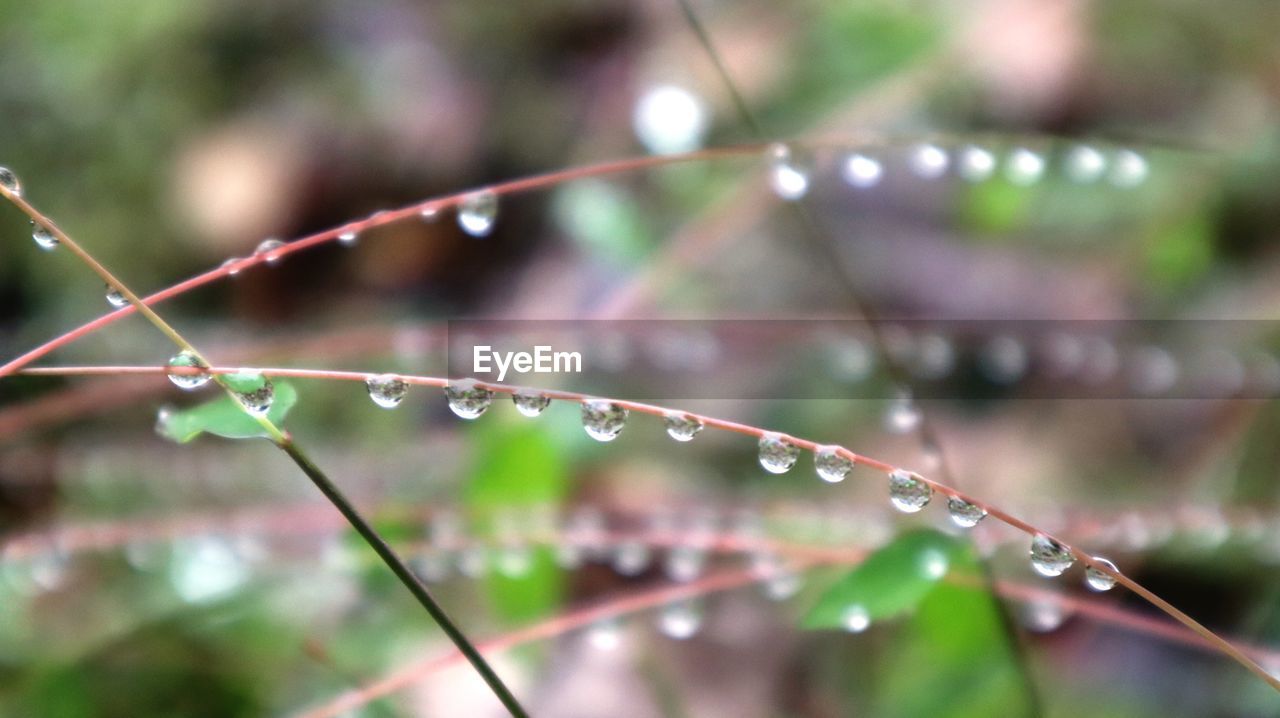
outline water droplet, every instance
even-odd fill
[[[958,171],[961,177],[970,182],[980,182],[989,179],[994,172],[996,164],[995,156],[989,151],[981,147],[975,146],[968,146],[960,152]]]
[[[697,579],[703,572],[706,566],[707,554],[705,550],[692,546],[677,546],[671,548],[666,555],[664,563],[664,571],[671,580],[678,582],[688,582]]]
[[[787,145],[780,143],[773,143],[767,150],[767,154],[770,164],[770,185],[777,196],[781,199],[788,201],[794,201],[802,198],[807,193],[809,186],[809,176],[807,171],[799,166],[793,157],[791,149]]]
[[[459,573],[467,578],[476,579],[483,577],[488,570],[489,564],[488,552],[484,546],[471,546],[459,552],[455,558]]]
[[[839,453],[839,447],[833,446],[822,446],[815,454],[815,465],[818,476],[823,480],[829,483],[837,483],[844,480],[853,468],[853,461]]]
[[[689,152],[701,148],[709,123],[709,109],[701,98],[685,88],[666,84],[648,87],[637,100],[632,116],[633,129],[638,139],[651,154],[668,154]]]
[[[873,187],[879,183],[883,175],[883,167],[879,161],[866,155],[854,153],[847,157],[842,167],[842,178],[850,185],[856,188],[863,189]]]
[[[233,591],[249,579],[249,568],[229,541],[215,537],[200,537],[179,542],[174,547],[169,570],[169,580],[175,591],[185,601],[193,603],[206,601]]]
[[[918,427],[922,419],[921,413],[913,401],[908,396],[893,401],[887,408],[884,419],[884,428],[894,434],[904,434],[914,430]]]
[[[767,598],[774,601],[781,601],[791,598],[799,592],[804,584],[804,577],[797,572],[784,570],[769,578],[765,583],[763,589]]]
[[[498,573],[508,578],[520,578],[528,575],[532,569],[534,556],[530,547],[524,543],[504,546],[497,556],[497,567]]]
[[[496,222],[498,207],[498,196],[490,190],[485,190],[469,195],[463,198],[457,206],[457,220],[460,228],[468,234],[474,237],[484,237],[490,234]]]
[[[440,211],[438,206],[433,205],[421,209],[419,212],[419,219],[425,223],[430,223],[435,221],[439,216]]]
[[[950,517],[954,524],[963,528],[970,528],[975,526],[987,516],[987,512],[983,507],[954,496],[948,499],[947,506]]]
[[[240,266],[234,266],[243,260],[237,257],[231,257],[224,261],[220,266],[223,268],[228,268],[228,276],[235,277],[241,270]]]
[[[1009,156],[1005,174],[1010,182],[1019,186],[1030,186],[1041,180],[1045,167],[1045,160],[1041,155],[1027,148],[1016,148]]]
[[[590,400],[583,402],[581,412],[582,420],[585,431],[592,438],[602,442],[607,442],[615,440],[623,429],[629,413],[627,409],[617,404],[603,400]]]
[[[493,394],[490,390],[477,385],[475,381],[470,379],[452,381],[444,388],[449,407],[460,418],[471,420],[476,419],[486,412],[491,403]]]
[[[683,640],[693,637],[700,630],[703,620],[703,613],[699,602],[692,600],[686,600],[668,604],[661,609],[658,618],[658,627],[663,634],[672,639]]]
[[[946,171],[949,165],[949,157],[945,149],[933,144],[925,144],[917,147],[913,152],[910,159],[911,168],[918,176],[924,179],[936,179],[941,177]]]
[[[949,558],[945,552],[935,548],[930,548],[921,553],[919,560],[919,566],[921,575],[930,580],[940,580],[947,573],[950,563]]]
[[[195,373],[169,373],[168,377],[173,384],[184,390],[194,390],[204,385],[211,379],[211,375],[206,371]],[[193,352],[184,349],[168,361],[168,366],[177,368],[190,367],[208,368]]]
[[[279,250],[286,245],[284,242],[275,238],[269,238],[261,242],[255,249],[254,254],[264,257],[268,265],[276,265],[283,257]]]
[[[933,493],[932,487],[920,478],[902,469],[896,469],[889,474],[889,485],[890,499],[893,506],[904,513],[915,513],[924,508],[931,500]]]
[[[850,633],[860,633],[865,631],[870,625],[871,621],[870,616],[866,608],[860,604],[850,604],[843,612],[841,616],[841,623],[845,630]]]
[[[621,629],[616,619],[603,619],[590,626],[587,633],[587,641],[594,648],[601,651],[614,651],[621,645]]]
[[[1085,584],[1091,591],[1103,592],[1112,589],[1117,583],[1117,579],[1109,574],[1091,565],[1086,567]],[[1114,563],[1102,557],[1094,556],[1092,560],[1093,564],[1100,565],[1114,571],[1117,569]]]
[[[766,471],[776,474],[783,474],[790,470],[798,459],[799,449],[784,438],[781,434],[773,433],[767,433],[761,437],[758,443],[758,459],[760,464]]]
[[[23,193],[21,183],[17,175],[9,168],[0,166],[0,183],[15,196],[21,197]]]
[[[1113,185],[1123,188],[1131,188],[1142,184],[1147,178],[1149,171],[1147,162],[1143,156],[1131,150],[1125,149],[1117,152],[1113,158],[1112,168],[1109,179]]]
[[[247,412],[255,416],[262,417],[266,416],[269,412],[274,400],[274,386],[269,378],[259,375],[262,383],[255,389],[235,392],[236,397]]]
[[[1037,534],[1032,541],[1030,550],[1031,564],[1033,569],[1042,576],[1053,577],[1061,575],[1074,563],[1074,557],[1062,544],[1042,534]]]
[[[358,243],[359,236],[357,232],[353,231],[345,231],[338,235],[337,240],[340,243],[346,246],[353,246]]]
[[[392,374],[385,374],[366,379],[366,384],[369,396],[377,406],[387,409],[396,408],[406,396],[408,389],[408,384],[401,378]]]
[[[540,393],[521,390],[516,392],[512,396],[513,402],[519,413],[530,418],[537,417],[548,407],[551,401],[550,397]]]
[[[34,241],[41,250],[48,251],[54,250],[58,245],[60,241],[49,228],[38,224],[33,220],[30,223],[32,227],[32,236]]]
[[[689,414],[677,412],[672,412],[665,415],[665,424],[668,435],[673,439],[680,442],[689,442],[705,427],[701,420]]]
[[[120,290],[108,284],[105,287],[105,294],[107,302],[114,308],[121,308],[127,305],[128,301]]]
[[[1024,604],[1019,612],[1019,617],[1024,626],[1030,631],[1038,633],[1050,633],[1060,628],[1065,622],[1067,618],[1067,611],[1064,605],[1058,601],[1052,598],[1035,600]]]
[[[627,576],[635,576],[644,572],[648,567],[651,561],[652,553],[649,546],[639,541],[630,540],[619,543],[615,549],[612,561],[613,568],[620,574]]]
[[[1083,184],[1095,182],[1100,179],[1106,169],[1106,157],[1096,149],[1087,145],[1078,145],[1069,152],[1066,158],[1066,172],[1069,179],[1075,182]]]

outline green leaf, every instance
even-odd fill
[[[871,714],[888,718],[943,717],[952,718],[1031,714],[1029,695],[995,598],[976,581],[972,584],[937,583],[928,591],[880,661],[885,665]],[[951,575],[980,576],[980,567],[969,546],[957,544],[951,554]]]
[[[846,613],[851,606],[860,606],[872,621],[892,617],[914,609],[929,592],[945,572],[958,545],[955,539],[933,530],[917,530],[902,535],[877,551],[827,590],[803,619],[800,626],[806,629],[822,629],[843,628]],[[939,572],[939,561],[944,570]]]
[[[559,504],[569,489],[566,465],[552,438],[542,426],[523,418],[495,418],[477,425],[471,435],[477,463],[464,492],[464,504],[480,520],[492,519],[497,512]],[[514,623],[524,622],[551,614],[561,605],[564,588],[564,573],[556,566],[552,552],[545,549],[530,550],[530,569],[518,578],[491,572],[485,583],[486,593],[496,615]]]
[[[157,427],[162,435],[178,443],[187,443],[204,433],[235,439],[252,438],[264,438],[268,436],[261,424],[229,396],[225,395],[192,408],[175,412],[167,416]],[[279,427],[298,400],[297,391],[291,383],[282,381],[274,383],[274,399],[267,418]],[[250,380],[245,375],[237,378],[233,387]]]

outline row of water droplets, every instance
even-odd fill
[[[942,179],[950,172],[968,182],[977,183],[994,179],[998,172],[1013,185],[1026,187],[1034,185],[1045,177],[1050,162],[1046,152],[1026,146],[1016,147],[1000,155],[995,151],[974,143],[952,148],[938,143],[926,142],[909,148],[906,159],[907,168],[916,177],[926,180]],[[1081,184],[1092,184],[1104,181],[1117,188],[1134,188],[1145,182],[1149,174],[1148,162],[1142,154],[1130,149],[1103,150],[1088,144],[1076,144],[1062,156],[1063,172],[1071,181]],[[781,200],[792,201],[802,199],[810,188],[814,162],[812,152],[783,143],[773,143],[766,149],[770,187]],[[840,163],[840,175],[846,183],[858,189],[866,189],[879,185],[886,174],[885,162],[869,149],[847,153]]]

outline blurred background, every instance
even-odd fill
[[[1138,581],[1280,671],[1280,507],[1276,506],[1280,371],[1272,319],[1280,300],[1280,93],[1279,6],[1256,2],[1026,0],[821,2],[672,0],[196,3],[123,1],[0,4],[0,162],[20,177],[25,196],[141,295],[156,291],[278,238],[287,241],[439,196],[608,160],[733,147],[706,158],[605,173],[500,197],[488,231],[466,232],[453,209],[386,223],[197,288],[156,308],[218,363],[447,375],[446,322],[461,319],[602,320],[594,393],[695,411],[853,450],[936,478],[1115,562]],[[502,396],[474,423],[455,418],[440,391],[415,386],[395,412],[376,407],[357,383],[301,380],[287,427],[414,563],[452,613],[537,716],[1274,716],[1277,694],[1237,664],[1196,644],[1132,594],[1085,590],[1080,566],[1050,581],[1027,564],[1028,537],[990,520],[964,532],[947,519],[943,496],[917,515],[893,510],[880,473],[860,467],[838,484],[817,479],[810,455],[781,477],[760,468],[753,438],[707,429],[688,445],[665,437],[661,419],[633,413],[618,440],[602,445],[583,432],[579,406],[557,400],[536,420],[519,415]],[[292,464],[266,442],[202,437],[180,446],[155,434],[156,420],[217,396],[179,392],[161,376],[7,377],[0,391],[0,716],[264,715],[487,716],[503,712],[419,608]],[[110,310],[100,281],[65,251],[39,252],[23,213],[0,207],[0,359],[7,361]],[[174,353],[165,337],[133,315],[40,359],[42,365],[159,365]],[[877,550],[881,594],[913,595],[868,617],[821,618],[865,556]],[[780,320],[766,338],[698,327],[650,346],[627,332],[631,319]],[[946,542],[951,571],[927,591],[912,568],[919,537]],[[965,320],[1070,320],[1053,336]],[[811,319],[889,319],[877,340]],[[350,692],[413,667],[412,676],[380,696]],[[541,386],[588,391],[570,374]]]

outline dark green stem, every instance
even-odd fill
[[[346,497],[308,456],[290,440],[277,443],[341,513],[427,611],[484,680],[514,718],[528,718],[528,715],[505,684],[430,593],[426,587],[387,543],[363,517]]]

